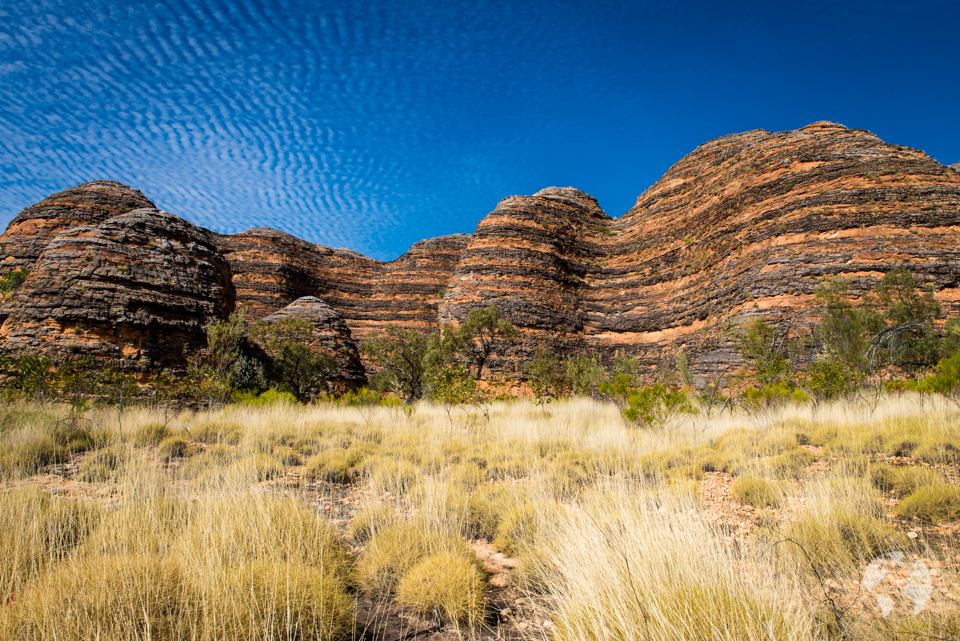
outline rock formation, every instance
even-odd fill
[[[142,193],[119,183],[110,181],[96,181],[74,187],[48,197],[39,203],[25,209],[16,216],[0,239],[0,274],[22,267],[32,268],[45,247],[59,232],[77,225],[98,225],[113,216],[137,209],[156,207]]]
[[[544,343],[575,350],[587,345],[608,355],[620,348],[635,353],[652,367],[685,348],[694,370],[707,375],[737,360],[726,329],[756,314],[786,316],[811,305],[814,287],[825,277],[840,275],[853,279],[856,291],[870,288],[888,269],[906,265],[924,281],[934,283],[947,310],[960,311],[960,267],[956,225],[960,224],[960,176],[916,150],[886,144],[871,134],[829,123],[816,123],[795,131],[772,133],[760,130],[727,136],[704,144],[682,159],[639,197],[635,206],[618,220],[609,219],[589,196],[572,189],[548,189],[529,197],[507,198],[481,222],[456,271],[440,310],[441,320],[456,320],[476,304],[498,304],[505,318],[527,331],[530,345]]]
[[[540,345],[561,353],[588,349],[610,355],[623,348],[653,367],[684,349],[694,371],[708,377],[736,361],[729,330],[755,315],[785,317],[811,306],[814,288],[825,278],[838,275],[853,279],[855,294],[871,287],[891,268],[905,266],[935,287],[947,313],[960,313],[960,174],[915,149],[887,144],[868,132],[823,122],[786,132],[749,131],[706,142],[674,165],[621,218],[611,219],[589,195],[572,188],[549,188],[534,195],[507,197],[479,223],[476,232],[421,241],[395,261],[383,263],[348,250],[320,247],[275,230],[258,228],[227,237],[175,223],[178,248],[195,241],[200,254],[144,250],[149,234],[123,232],[132,224],[117,212],[150,203],[137,192],[116,183],[98,182],[67,190],[21,212],[0,239],[1,258],[12,266],[37,264],[6,313],[4,349],[34,349],[51,341],[74,346],[76,327],[97,327],[102,344],[124,354],[124,362],[163,362],[173,350],[158,347],[168,331],[178,346],[196,341],[204,320],[238,307],[252,320],[265,317],[308,295],[323,301],[331,311],[301,300],[287,311],[308,306],[331,341],[345,337],[334,312],[358,341],[391,323],[427,330],[462,319],[476,306],[498,305],[503,317],[522,329],[523,339],[512,355],[490,363],[492,370],[511,372]],[[158,285],[169,275],[172,295]],[[126,263],[131,277],[118,271]],[[198,272],[195,289],[188,278]]]
[[[263,323],[272,324],[287,318],[298,318],[308,321],[312,326],[312,330],[307,335],[297,338],[308,344],[313,351],[327,355],[335,359],[339,366],[339,375],[329,381],[334,391],[342,392],[356,389],[366,383],[366,377],[356,342],[352,338],[350,329],[337,312],[317,297],[305,296],[262,319]],[[269,347],[260,344],[261,349],[269,352]]]
[[[310,243],[273,229],[256,228],[231,236],[218,236],[218,242],[233,271],[239,309],[247,310],[252,318],[257,318],[281,308],[301,296],[317,296],[337,311],[349,325],[355,338],[360,339],[390,323],[412,328],[425,329],[436,327],[438,306],[450,277],[470,237],[466,233],[420,241],[397,259],[384,263],[349,250],[328,248]]]
[[[229,266],[218,251],[211,234],[168,212],[150,208],[112,216],[101,223],[65,228],[46,244],[31,272],[0,313],[0,335],[5,352],[44,352],[61,359],[74,354],[91,355],[110,365],[126,369],[147,370],[182,365],[184,350],[205,346],[205,324],[232,311],[235,299]]]

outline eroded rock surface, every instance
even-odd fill
[[[60,231],[79,225],[97,225],[116,215],[143,208],[155,208],[154,204],[140,192],[120,183],[109,181],[95,181],[71,188],[50,196],[39,203],[26,208],[17,215],[0,238],[0,274],[22,267],[31,268],[47,245]]]
[[[163,362],[184,345],[197,343],[203,323],[236,307],[256,321],[289,306],[311,308],[333,336],[344,337],[318,305],[326,305],[348,328],[351,341],[361,341],[390,323],[426,331],[463,319],[473,308],[495,304],[524,336],[514,351],[490,362],[490,371],[516,372],[537,346],[565,354],[589,349],[609,356],[619,349],[639,355],[652,369],[683,351],[703,381],[737,362],[730,329],[758,314],[784,318],[811,307],[816,284],[837,275],[852,279],[855,295],[871,287],[891,268],[904,266],[935,287],[947,313],[960,313],[960,173],[911,148],[887,144],[868,132],[821,121],[791,132],[748,131],[707,142],[676,163],[619,219],[609,217],[590,196],[573,188],[548,188],[533,195],[507,197],[480,222],[475,232],[421,241],[395,261],[381,262],[348,250],[325,248],[272,229],[258,228],[230,236],[212,234],[157,210],[122,211],[150,204],[140,193],[116,183],[97,182],[64,191],[21,213],[0,239],[7,265],[35,268],[1,317],[6,349],[82,349],[136,363]],[[175,248],[169,251],[147,245],[151,238]],[[323,302],[294,302],[309,295]]]
[[[609,355],[620,348],[639,355],[650,367],[673,359],[682,348],[700,375],[710,375],[739,360],[729,338],[729,328],[754,315],[786,316],[813,305],[813,288],[825,278],[840,275],[854,280],[854,294],[873,286],[889,269],[906,265],[924,282],[934,283],[947,311],[959,312],[960,253],[957,246],[960,217],[960,176],[918,150],[887,144],[872,134],[830,123],[815,123],[799,130],[775,133],[758,130],[711,140],[682,159],[639,197],[635,206],[618,220],[610,220],[586,194],[569,189],[548,189],[532,196],[507,198],[481,222],[456,271],[440,311],[440,320],[457,320],[474,305],[497,304],[511,322],[525,329],[527,347],[546,343],[553,349],[573,351],[586,346]]]
[[[205,346],[205,324],[234,310],[235,298],[228,265],[217,248],[210,233],[168,212],[147,207],[111,217],[99,224],[74,226],[60,232],[47,244],[28,277],[8,302],[0,328],[3,350],[18,353],[47,353],[59,359],[83,353],[120,368],[142,370],[183,365],[184,350]]]
[[[331,306],[348,323],[355,339],[361,339],[391,323],[408,328],[427,329],[436,328],[437,309],[451,275],[470,237],[464,233],[417,242],[405,254],[390,262],[381,262],[349,250],[329,248],[307,242],[273,229],[256,228],[231,236],[218,236],[218,242],[233,271],[239,309],[246,309],[253,320],[270,314],[302,296],[316,296]]]

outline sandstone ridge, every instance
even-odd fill
[[[605,214],[592,196],[573,188],[548,188],[529,196],[508,196],[480,221],[473,235],[461,234],[422,241],[396,260],[383,263],[351,251],[320,246],[273,229],[257,228],[230,236],[194,229],[208,265],[201,279],[209,295],[196,294],[193,317],[173,297],[169,310],[161,300],[147,324],[120,305],[95,307],[97,320],[128,334],[142,327],[173,327],[163,319],[183,319],[184,336],[235,307],[246,310],[250,319],[264,318],[303,297],[316,297],[342,320],[354,342],[380,330],[388,323],[424,330],[460,320],[477,306],[497,305],[504,317],[522,330],[523,340],[509,356],[491,363],[493,371],[513,372],[539,345],[559,352],[598,351],[609,356],[620,348],[639,355],[651,368],[685,350],[695,372],[706,378],[738,361],[729,341],[729,327],[757,315],[784,317],[810,306],[815,285],[836,274],[852,279],[856,292],[870,287],[894,266],[907,266],[925,282],[933,283],[947,312],[960,313],[960,237],[960,173],[911,148],[887,144],[868,132],[820,121],[791,132],[748,131],[708,141],[677,162],[617,220]],[[21,212],[0,240],[7,266],[35,269],[5,310],[4,334],[17,339],[17,325],[46,323],[51,338],[81,321],[58,281],[65,267],[54,268],[67,243],[109,232],[98,229],[109,222],[111,242],[87,243],[95,260],[120,253],[119,215],[149,203],[138,191],[101,180],[63,192]],[[130,266],[142,259],[171,261],[171,256],[129,255]],[[9,342],[3,344],[37,347],[37,339]],[[131,286],[127,305],[142,294]]]

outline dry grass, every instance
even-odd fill
[[[484,417],[421,404],[411,416],[390,408],[308,407],[280,404],[166,416],[148,409],[90,411],[77,423],[65,408],[0,407],[0,597],[16,604],[0,610],[0,635],[6,638],[217,639],[333,639],[355,637],[353,608],[357,593],[394,601],[409,612],[467,630],[489,620],[485,583],[466,542],[483,538],[521,562],[512,579],[520,590],[536,596],[558,639],[806,639],[866,635],[867,613],[842,620],[824,615],[824,581],[834,581],[844,598],[854,594],[863,567],[877,554],[898,549],[933,555],[904,534],[917,523],[955,521],[960,411],[948,403],[902,395],[873,404],[791,405],[765,412],[685,416],[657,431],[628,428],[613,407],[582,398],[539,408],[528,402],[495,403]],[[754,537],[737,539],[709,521],[698,488],[705,472],[728,472],[732,500],[758,508]],[[75,480],[109,488],[111,499],[59,499],[21,485],[52,462],[79,461]],[[315,489],[364,498],[352,523],[339,534],[309,502]],[[928,631],[949,630],[954,623],[931,610]],[[294,468],[304,485],[277,485]],[[941,563],[945,585],[957,580],[949,563]],[[348,530],[357,549],[349,553],[341,540]]]

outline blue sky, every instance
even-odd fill
[[[947,165],[960,161],[960,4],[956,0],[786,3],[441,1],[167,0],[0,0],[0,223],[4,226],[24,207],[68,186],[95,179],[115,179],[140,189],[160,206],[215,231],[233,233],[258,225],[275,227],[312,241],[392,260],[419,239],[472,230],[501,198],[554,186],[575,186],[595,196],[610,215],[619,216],[676,161],[710,138],[750,129],[785,130],[823,119],[870,130],[888,142],[920,148]]]

